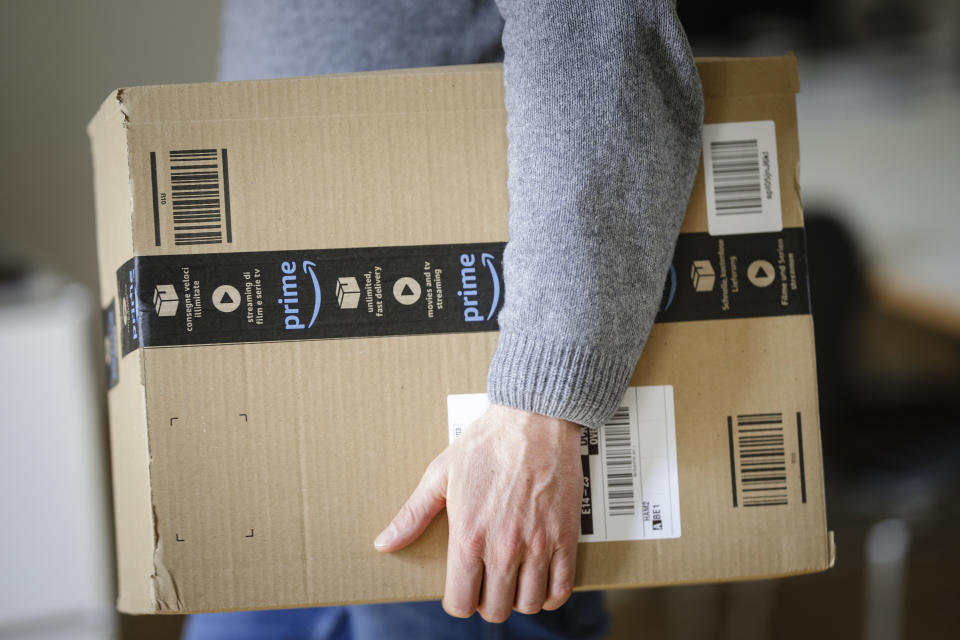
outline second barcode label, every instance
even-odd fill
[[[708,228],[711,235],[731,235],[780,231],[783,227],[775,125],[772,120],[761,121],[709,124],[704,125],[702,148]]]
[[[581,458],[584,483],[581,504],[581,542],[592,542],[676,538],[681,536],[673,386],[628,387],[615,413],[599,428],[581,427]],[[450,443],[457,439],[469,425],[482,414],[488,404],[485,394],[448,395],[448,426]]]

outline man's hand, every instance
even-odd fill
[[[528,614],[559,608],[570,596],[574,583],[583,477],[579,454],[580,430],[574,423],[493,404],[452,444],[430,463],[415,491],[375,542],[376,549],[387,552],[398,550],[415,540],[446,505],[449,524],[448,559],[443,607],[449,615],[469,618],[477,609],[485,620],[496,623],[506,620],[512,609]]]

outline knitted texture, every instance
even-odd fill
[[[598,427],[616,408],[651,329],[698,164],[703,108],[701,87],[687,40],[669,0],[496,0],[364,0],[315,2],[227,0],[224,10],[221,79],[245,79],[489,61],[499,58],[502,27],[509,148],[510,239],[504,254],[505,303],[498,317],[501,336],[489,370],[487,392],[492,402]]]
[[[504,256],[505,304],[499,316],[500,341],[487,379],[490,401],[597,426],[616,409],[653,324],[698,163],[703,105],[700,83],[688,44],[670,1],[580,0],[499,1],[506,23],[503,35],[509,149],[510,240]]]

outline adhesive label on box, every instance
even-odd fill
[[[129,260],[117,270],[117,307],[120,351],[123,356],[138,348],[300,340],[310,340],[499,330],[498,315],[506,297],[503,263],[504,243],[464,244],[250,252],[232,252],[139,256]],[[656,323],[802,314],[809,313],[803,228],[787,228],[779,232],[715,237],[703,232],[681,234],[668,272]]]
[[[438,245],[168,255],[135,257],[118,270],[118,296],[121,300],[122,354],[141,347],[343,338],[497,330],[496,316],[503,304],[502,256],[505,242]]]
[[[618,408],[611,418],[600,428],[581,427],[581,461],[584,481],[581,505],[581,542],[615,541],[678,538],[681,534],[673,386],[628,387]],[[447,396],[449,442],[455,441],[488,407],[486,394],[458,394]]]
[[[702,142],[708,228],[710,235],[731,235],[781,231],[783,227],[775,126],[772,120],[760,121],[704,124]]]

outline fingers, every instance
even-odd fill
[[[510,614],[514,603],[517,584],[517,564],[504,567],[492,567],[488,565],[484,574],[479,606],[478,610],[483,619],[489,622],[497,623],[504,622]]]
[[[519,567],[515,564],[493,564],[494,560],[484,563],[483,543],[474,544],[449,544],[446,580],[443,607],[446,612],[455,617],[468,618],[477,610],[485,621],[498,623],[505,621],[513,608],[524,614],[534,614],[542,610],[555,610],[564,604],[572,593],[576,567],[576,544],[555,550],[549,565],[544,557],[529,556]]]
[[[526,614],[535,614],[541,610],[545,601],[548,583],[549,567],[549,558],[538,558],[528,557],[520,567],[517,582],[517,592],[514,607],[517,611]]]
[[[449,615],[460,618],[468,618],[477,610],[484,573],[484,564],[482,560],[482,541],[458,543],[452,535],[448,544],[448,554],[444,594],[442,604],[444,609]]]
[[[577,547],[575,543],[564,547],[560,547],[555,551],[550,564],[547,597],[542,608],[546,610],[554,610],[563,605],[572,593],[576,569],[576,559]]]
[[[399,550],[420,536],[432,520],[445,506],[446,471],[439,456],[428,467],[416,488],[389,525],[379,534],[374,543],[378,551],[388,552]]]

